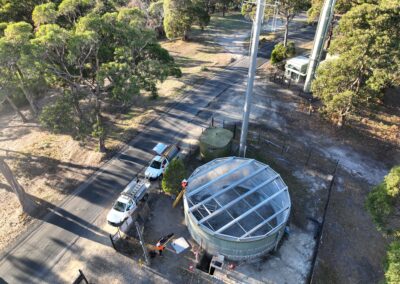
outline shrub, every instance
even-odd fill
[[[71,132],[74,128],[75,124],[74,117],[74,113],[71,105],[68,101],[69,98],[62,97],[58,98],[54,104],[45,106],[42,111],[39,118],[41,124],[52,132],[57,133],[62,133]]]
[[[295,47],[295,46],[294,42],[288,42],[286,49],[286,54],[287,58],[292,57],[294,56],[296,52]]]
[[[165,171],[162,182],[162,189],[167,193],[176,195],[180,192],[181,186],[181,182],[186,176],[186,171],[185,166],[182,160],[177,158],[174,158],[170,163],[170,164]]]
[[[271,54],[271,63],[275,65],[276,64],[282,61],[287,58],[291,57],[295,55],[295,46],[293,42],[289,42],[286,48],[283,44],[284,43],[280,43],[276,44]]]
[[[393,241],[389,246],[389,248],[387,252],[385,270],[385,279],[387,283],[392,284],[396,283],[400,283],[400,242],[398,239],[397,241]]]
[[[378,229],[382,229],[386,222],[388,217],[392,213],[394,204],[396,200],[399,196],[400,186],[400,166],[395,166],[397,167],[392,168],[388,175],[384,179],[382,183],[373,188],[373,190],[368,194],[366,202],[366,207],[373,219],[378,228]]]

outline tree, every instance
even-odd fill
[[[273,64],[277,64],[281,62],[287,58],[291,57],[295,55],[295,46],[293,42],[289,42],[286,48],[282,43],[280,43],[276,44],[271,54],[271,63]]]
[[[311,0],[311,6],[307,12],[308,20],[310,22],[312,22],[318,20],[318,18],[322,9],[324,2],[324,0]],[[344,14],[351,9],[351,7],[361,3],[360,2],[362,1],[344,0],[337,0],[336,4],[335,5],[334,14],[338,14],[340,15]]]
[[[62,97],[58,97],[55,103],[53,104],[46,105],[43,109],[40,115],[40,121],[42,125],[49,129],[54,133],[67,133],[71,131],[71,129],[75,129],[74,135],[79,135],[80,131],[79,125],[77,128],[74,127],[79,124],[79,120],[76,121],[73,107],[73,103],[71,101],[71,96],[65,93]]]
[[[310,4],[308,0],[280,0],[277,8],[279,17],[284,21],[285,30],[284,31],[284,37],[283,44],[285,47],[287,46],[289,30],[289,25],[293,18],[302,11],[307,10]],[[267,5],[266,10],[266,14],[267,12],[269,16],[273,14],[273,7]],[[271,5],[276,3],[272,0],[267,0],[266,2]]]
[[[164,18],[164,7],[163,9],[164,4],[164,0],[160,0],[156,2],[152,2],[147,9],[149,17],[148,18],[148,25],[156,31],[159,37],[165,36],[165,32],[163,24]]]
[[[366,202],[366,207],[370,213],[375,223],[379,229],[382,229],[386,223],[388,217],[393,211],[393,207],[396,202],[400,199],[400,166],[395,166],[391,170],[381,183],[375,187],[373,189],[368,195]]]
[[[168,52],[160,46],[153,31],[145,28],[144,14],[139,10],[124,8],[118,12],[106,13],[102,15],[95,13],[89,13],[85,16],[78,19],[71,29],[63,28],[56,24],[43,25],[39,27],[32,42],[35,48],[37,58],[42,62],[48,77],[56,77],[69,90],[68,95],[71,97],[63,102],[71,103],[82,125],[89,125],[92,130],[91,134],[98,139],[99,151],[105,151],[105,141],[107,133],[102,112],[103,105],[107,103],[112,105],[129,104],[133,98],[143,90],[151,92],[153,96],[157,96],[156,84],[171,75],[179,76],[181,74]],[[81,102],[85,98],[87,111],[82,111]],[[48,118],[53,118],[52,111],[48,111]],[[47,119],[47,125],[51,125]]]
[[[188,37],[188,33],[192,25],[196,23],[200,25],[202,28],[208,25],[210,19],[205,6],[203,2],[199,1],[185,0],[164,0],[164,26],[167,38],[171,39],[180,37],[187,41]]]
[[[30,40],[33,36],[32,31],[32,26],[25,22],[14,23],[8,24],[4,32],[4,36],[0,40],[0,73],[4,75],[7,74],[8,81],[8,85],[13,85],[19,88],[25,96],[29,104],[33,115],[37,115],[38,109],[35,98],[29,87],[30,83],[38,79],[38,74],[35,68],[35,64],[32,60],[32,50]],[[8,87],[3,85],[4,89]]]
[[[385,267],[385,277],[386,283],[391,284],[393,284],[400,283],[400,240],[394,240],[389,246],[387,253]]]
[[[400,30],[396,27],[400,26],[399,7],[391,4],[390,0],[384,0],[377,4],[363,4],[354,7],[343,16],[335,33],[329,52],[338,56],[338,58],[320,65],[317,71],[316,78],[313,83],[312,90],[315,96],[320,98],[324,104],[324,109],[328,115],[337,119],[339,126],[343,125],[347,115],[355,111],[361,106],[374,104],[380,97],[384,89],[393,84],[399,76],[400,48]]]
[[[181,188],[181,182],[186,176],[186,170],[184,164],[182,160],[178,158],[176,158],[172,160],[170,164],[165,171],[162,182],[162,189],[167,193],[177,195],[179,192]]]
[[[17,197],[24,212],[30,215],[33,214],[36,208],[36,204],[32,201],[26,193],[24,189],[19,183],[15,177],[13,173],[3,158],[0,158],[0,171],[14,192]]]
[[[164,0],[164,26],[167,38],[171,39],[175,38],[180,37],[187,40],[188,34],[187,34],[191,27],[193,20],[189,12],[191,1],[189,0]]]
[[[277,9],[278,15],[283,21],[285,26],[284,33],[284,37],[283,44],[285,47],[287,46],[289,30],[289,25],[293,18],[301,12],[309,8],[310,4],[309,0],[282,0],[278,2]],[[268,21],[269,18],[274,15],[275,6],[277,1],[271,0],[266,0],[266,5],[264,14],[264,18]],[[242,5],[242,14],[249,18],[254,18],[255,15],[256,5],[247,3],[247,4]]]
[[[31,15],[33,10],[35,6],[42,3],[42,0],[0,0],[0,22],[16,22],[20,21],[31,22]]]
[[[70,24],[74,24],[78,18],[86,14],[89,10],[95,6],[95,0],[64,0],[59,4],[58,8],[58,11],[59,15],[65,16]]]
[[[54,3],[44,3],[46,4],[37,5],[34,9],[32,13],[32,19],[36,27],[40,26],[42,24],[54,23],[57,18],[57,14],[56,7]]]
[[[10,96],[9,93],[11,90],[3,89],[5,88],[0,88],[0,100],[2,100],[2,102],[6,101],[12,108],[25,124],[28,120],[25,116],[19,109],[14,102]],[[1,76],[1,72],[0,74],[0,78],[4,79],[5,78]],[[0,84],[2,85],[1,82]]]

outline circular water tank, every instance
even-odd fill
[[[230,156],[232,139],[234,134],[229,130],[222,128],[207,128],[202,134],[199,140],[200,148],[200,152],[201,158],[207,161],[220,157]]]
[[[192,238],[209,253],[215,255],[221,254],[232,260],[247,260],[261,256],[275,249],[283,234],[290,212],[291,204],[288,189],[280,175],[268,166],[256,160],[236,157],[228,157],[214,160],[196,169],[189,178],[184,198],[185,221]]]

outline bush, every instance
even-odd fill
[[[286,58],[293,57],[295,54],[296,53],[295,46],[294,42],[288,42],[286,49]]]
[[[397,167],[392,168],[388,175],[384,179],[382,183],[373,188],[373,190],[368,194],[366,202],[366,207],[373,219],[379,230],[383,228],[386,223],[387,219],[392,212],[394,204],[396,200],[399,196],[400,186],[400,166],[395,166]]]
[[[392,284],[396,283],[400,283],[400,241],[396,240],[398,241],[393,241],[389,246],[389,248],[387,252],[385,270],[385,279],[387,283]]]
[[[372,191],[368,195],[366,203],[366,207],[371,215],[374,222],[380,230],[381,230],[386,222],[387,218],[393,210],[393,206],[391,200],[391,198],[387,195],[384,184],[377,185],[379,186],[374,187]]]
[[[286,48],[283,44],[284,43],[280,43],[276,44],[271,54],[271,63],[275,65],[276,64],[283,61],[285,59],[291,57],[295,55],[295,46],[293,42],[289,42]]]
[[[57,133],[63,133],[70,132],[75,128],[74,114],[71,103],[69,102],[67,98],[63,96],[57,99],[55,103],[50,105],[45,106],[42,111],[39,118],[41,124],[52,132]]]
[[[181,182],[186,176],[186,171],[185,166],[182,160],[177,158],[174,158],[170,163],[170,164],[165,171],[162,182],[162,188],[166,193],[171,194],[177,195],[180,191],[181,187]]]

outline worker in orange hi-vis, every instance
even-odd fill
[[[158,251],[160,256],[162,256],[162,253],[163,251],[166,247],[167,243],[171,240],[174,235],[172,232],[171,234],[164,236],[157,242],[156,246],[155,246],[157,251]]]
[[[159,252],[159,256],[162,256],[162,253],[165,248],[165,246],[163,245],[159,245],[155,247],[157,248],[155,249]]]

